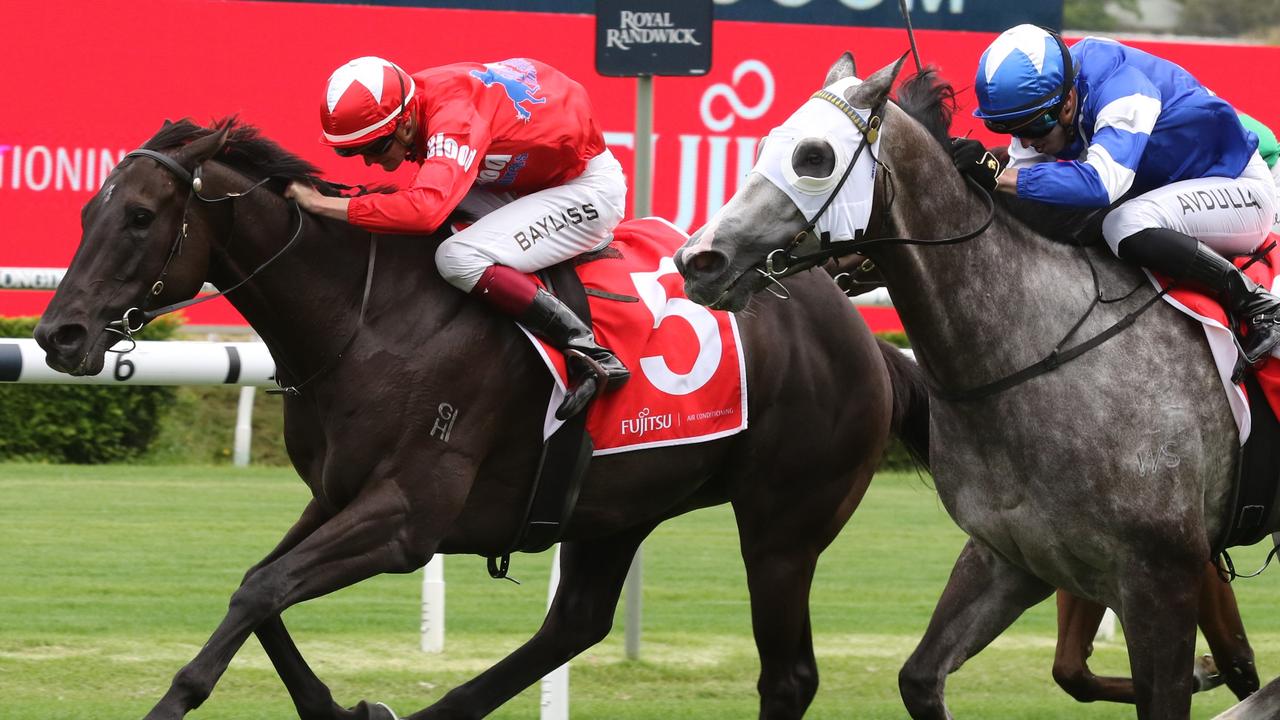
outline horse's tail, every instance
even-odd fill
[[[897,347],[881,339],[876,339],[887,366],[893,390],[892,430],[915,459],[924,467],[928,469],[929,449],[929,397],[927,384],[922,371],[915,361],[909,358]]]

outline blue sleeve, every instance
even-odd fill
[[[1131,188],[1143,153],[1162,108],[1160,93],[1153,83],[1134,67],[1121,66],[1084,100],[1095,109],[1092,135],[1083,159],[1056,163],[1047,163],[1020,170],[1017,185],[1018,196],[1050,203],[1086,207],[1104,207],[1116,201]]]

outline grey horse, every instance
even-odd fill
[[[967,242],[945,245],[887,243],[865,250],[879,267],[916,352],[939,394],[931,406],[931,461],[939,496],[953,519],[969,536],[922,640],[899,674],[902,697],[913,718],[949,718],[943,694],[946,676],[992,641],[1024,611],[1059,587],[1117,609],[1125,628],[1139,718],[1189,718],[1199,575],[1224,525],[1240,438],[1201,330],[1162,301],[1157,302],[1127,329],[1068,364],[980,400],[956,400],[960,393],[1009,375],[1046,356],[1088,309],[1097,289],[1117,301],[1099,305],[1075,334],[1081,340],[1099,334],[1153,298],[1154,292],[1137,269],[1121,263],[1103,249],[1052,243],[1000,209],[988,228]],[[872,108],[881,108],[877,170],[865,191],[873,202],[865,237],[953,238],[979,227],[990,207],[961,180],[942,144],[950,117],[937,98],[930,129],[887,97],[902,60],[840,93],[865,124]],[[713,307],[739,311],[770,283],[771,253],[812,239],[795,200],[763,176],[760,164],[735,195],[680,251],[688,297]],[[838,171],[856,147],[833,148],[828,139],[842,130],[834,126],[797,141],[789,160],[793,177],[821,179]],[[830,68],[824,88],[853,74],[853,58],[847,53]]]

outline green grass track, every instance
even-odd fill
[[[82,467],[0,464],[0,720],[104,720],[142,717],[218,623],[243,572],[273,546],[305,503],[306,490],[290,470],[189,467]],[[622,617],[607,640],[575,660],[571,667],[572,717],[580,719],[695,719],[755,717],[757,669],[743,569],[730,510],[719,507],[677,519],[660,528],[645,546],[642,660],[624,660]],[[925,482],[911,474],[881,474],[846,530],[822,559],[811,604],[822,684],[808,718],[905,718],[897,692],[896,673],[922,633],[963,539]],[[550,554],[514,557],[512,574],[524,584],[489,580],[479,557],[447,558],[447,652],[431,656],[418,651],[421,574],[384,576],[288,611],[284,617],[300,648],[340,701],[383,700],[403,714],[417,710],[502,657],[536,629],[544,611]],[[1133,718],[1131,707],[1077,704],[1056,688],[1050,676],[1054,634],[1053,602],[1035,608],[948,682],[949,705],[959,718]],[[189,717],[203,719],[295,718],[292,705],[256,641],[251,638],[206,704]],[[1280,673],[1280,614],[1276,614],[1277,573],[1237,583],[1238,596],[1264,679]],[[1099,672],[1127,675],[1127,659],[1121,642],[1099,644],[1092,666]],[[510,701],[494,718],[537,718],[537,688]],[[1194,699],[1194,718],[1209,718],[1231,704],[1232,697],[1222,688]],[[1254,567],[1264,556],[1260,546],[1236,553],[1237,566]]]

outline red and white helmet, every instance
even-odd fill
[[[321,107],[322,143],[333,147],[356,147],[391,133],[395,128],[394,120],[409,108],[414,97],[415,84],[412,77],[397,65],[381,58],[369,56],[355,59],[338,68],[329,78]]]

